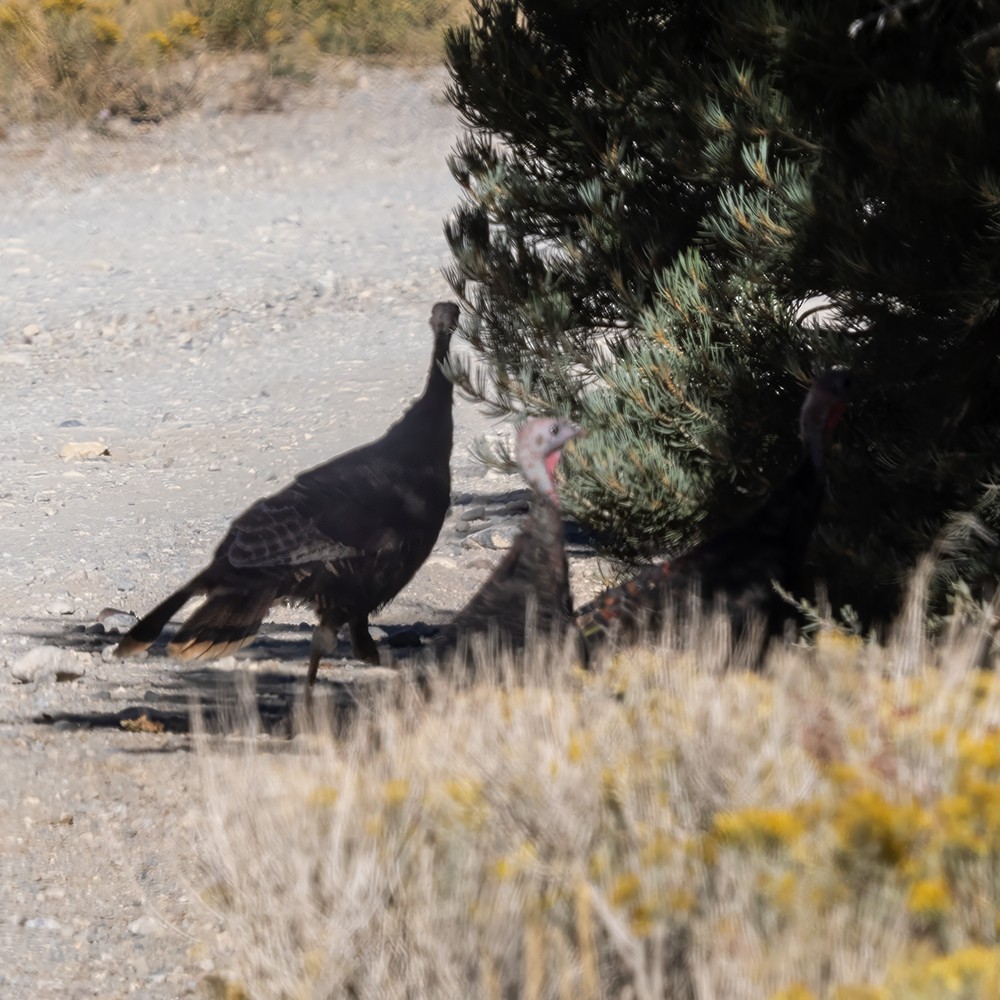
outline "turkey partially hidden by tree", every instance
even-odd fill
[[[810,539],[817,521],[825,490],[825,454],[833,433],[844,412],[851,383],[850,372],[830,369],[816,377],[799,414],[803,454],[795,471],[776,492],[748,518],[679,557],[647,567],[627,581],[602,593],[579,611],[577,621],[588,647],[592,649],[610,637],[627,641],[647,630],[655,634],[662,625],[665,611],[682,610],[681,603],[692,594],[715,603],[729,616],[737,636],[756,622],[763,622],[769,635],[780,631],[791,610],[774,588],[774,584],[795,595],[801,593],[802,571]]]
[[[563,447],[582,432],[580,427],[566,419],[532,418],[519,429],[516,441],[516,457],[520,470],[534,493],[528,520],[501,563],[435,642],[434,651],[439,660],[458,645],[466,650],[475,637],[490,635],[501,649],[518,650],[524,647],[531,630],[540,636],[558,638],[572,623],[572,603],[563,538],[563,524],[554,477]]]
[[[562,505],[618,559],[661,550],[678,553],[710,539],[768,494],[795,460],[785,429],[800,400],[767,401],[794,373],[840,361],[865,374],[868,390],[854,422],[859,442],[829,474],[839,489],[811,546],[809,566],[822,569],[834,609],[850,603],[865,626],[888,625],[904,605],[907,579],[925,551],[939,551],[929,597],[933,615],[946,611],[950,587],[963,580],[973,601],[988,602],[1000,575],[1000,546],[973,536],[943,552],[935,542],[975,515],[1000,536],[1000,4],[993,0],[643,0],[474,0],[472,17],[446,33],[449,95],[464,125],[449,164],[463,191],[446,231],[455,260],[447,275],[461,303],[470,362],[452,375],[498,415],[525,410],[579,413],[590,433],[573,458]]]
[[[287,488],[252,505],[234,521],[209,565],[140,620],[120,642],[115,652],[122,658],[146,649],[189,598],[203,594],[208,598],[183,624],[167,647],[171,654],[184,660],[216,658],[233,652],[252,641],[271,605],[280,598],[296,599],[315,607],[320,619],[312,637],[307,684],[312,687],[321,657],[334,649],[338,628],[349,623],[354,656],[378,664],[378,650],[368,631],[368,616],[391,600],[409,581],[428,556],[438,536],[450,502],[450,458],[453,438],[452,385],[443,368],[460,311],[453,302],[435,303],[429,322],[434,333],[433,357],[424,393],[381,438],[300,474]]]

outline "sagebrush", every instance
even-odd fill
[[[528,672],[509,667],[473,686],[439,683],[429,701],[405,680],[343,738],[305,733],[289,746],[248,741],[246,752],[222,753],[205,741],[201,752],[206,794],[206,886],[236,947],[235,979],[249,998],[374,996],[397,997],[752,998],[886,1000],[994,997],[1000,990],[1000,681],[978,668],[987,639],[971,624],[932,647],[924,639],[918,613],[881,644],[827,629],[813,646],[776,646],[764,675],[724,670],[730,652],[725,625],[702,623],[697,634],[617,657],[589,675],[554,654],[539,654]]]
[[[255,53],[260,76],[307,79],[324,55],[382,57],[422,64],[440,57],[443,27],[457,21],[467,8],[462,0],[164,0],[0,0],[0,115],[12,120],[120,113],[139,120],[157,120],[197,100],[197,89],[179,84],[193,73],[178,71],[178,65],[200,57],[217,59],[236,52]]]

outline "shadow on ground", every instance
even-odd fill
[[[151,678],[147,670],[136,683],[144,689],[134,702],[114,711],[44,712],[31,721],[64,729],[100,728],[149,733],[192,733],[199,728],[209,734],[245,733],[249,730],[290,737],[306,722],[304,699],[306,664],[312,627],[307,625],[272,625],[235,659],[191,666],[167,657],[163,639],[150,650],[144,665],[162,668]],[[372,709],[378,696],[399,679],[415,649],[407,644],[414,636],[435,631],[434,626],[418,625],[381,626],[388,636],[383,649],[399,636],[404,642],[392,650],[393,668],[375,667],[351,660],[349,643],[341,642],[335,654],[323,660],[308,710],[310,727],[321,727],[337,735],[361,713]],[[78,626],[68,631],[33,631],[24,633],[45,644],[79,652],[102,654],[105,647],[116,645],[120,636],[89,633]],[[241,662],[252,669],[240,669]]]

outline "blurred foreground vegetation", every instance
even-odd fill
[[[178,72],[179,65],[234,53],[253,53],[259,74],[307,80],[325,55],[385,58],[417,64],[439,59],[444,26],[455,23],[468,7],[462,0],[151,0],[0,0],[0,120],[17,121],[98,114],[127,115],[137,120],[157,120],[196,100],[196,88],[181,83],[192,75]]]
[[[272,749],[252,738],[241,751],[204,743],[206,896],[226,927],[236,963],[225,994],[251,998],[420,997],[798,1000],[983,1000],[1000,996],[1000,692],[997,674],[978,667],[989,658],[985,631],[970,623],[933,646],[924,641],[921,608],[914,608],[884,643],[826,628],[813,646],[776,646],[764,675],[725,670],[729,643],[723,623],[705,623],[660,648],[625,652],[588,675],[544,650],[526,674],[510,666],[470,687],[440,682],[429,705],[402,678],[391,699],[369,711],[346,739],[308,733]]]

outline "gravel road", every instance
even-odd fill
[[[142,662],[122,663],[105,658],[114,639],[93,626],[105,606],[143,612],[202,565],[233,515],[307,467],[378,435],[421,390],[430,356],[429,307],[451,294],[440,273],[448,257],[441,224],[459,195],[445,164],[459,125],[441,95],[444,75],[383,69],[360,73],[352,87],[314,87],[279,114],[220,114],[196,110],[158,126],[56,130],[12,128],[0,149],[0,357],[5,437],[0,476],[0,839],[0,997],[173,997],[204,994],[226,963],[227,937],[201,896],[199,774],[186,730],[188,698],[199,694],[212,712],[236,678],[254,677],[278,736],[303,677],[309,612],[277,608],[262,640],[239,658],[192,670],[155,652]],[[497,559],[525,501],[520,482],[480,468],[467,451],[476,434],[498,432],[467,401],[455,400],[454,508],[428,565],[378,620],[388,636],[400,625],[440,621],[464,602]],[[327,691],[381,674],[341,660],[320,670]],[[144,714],[166,730],[151,733],[128,721]]]

